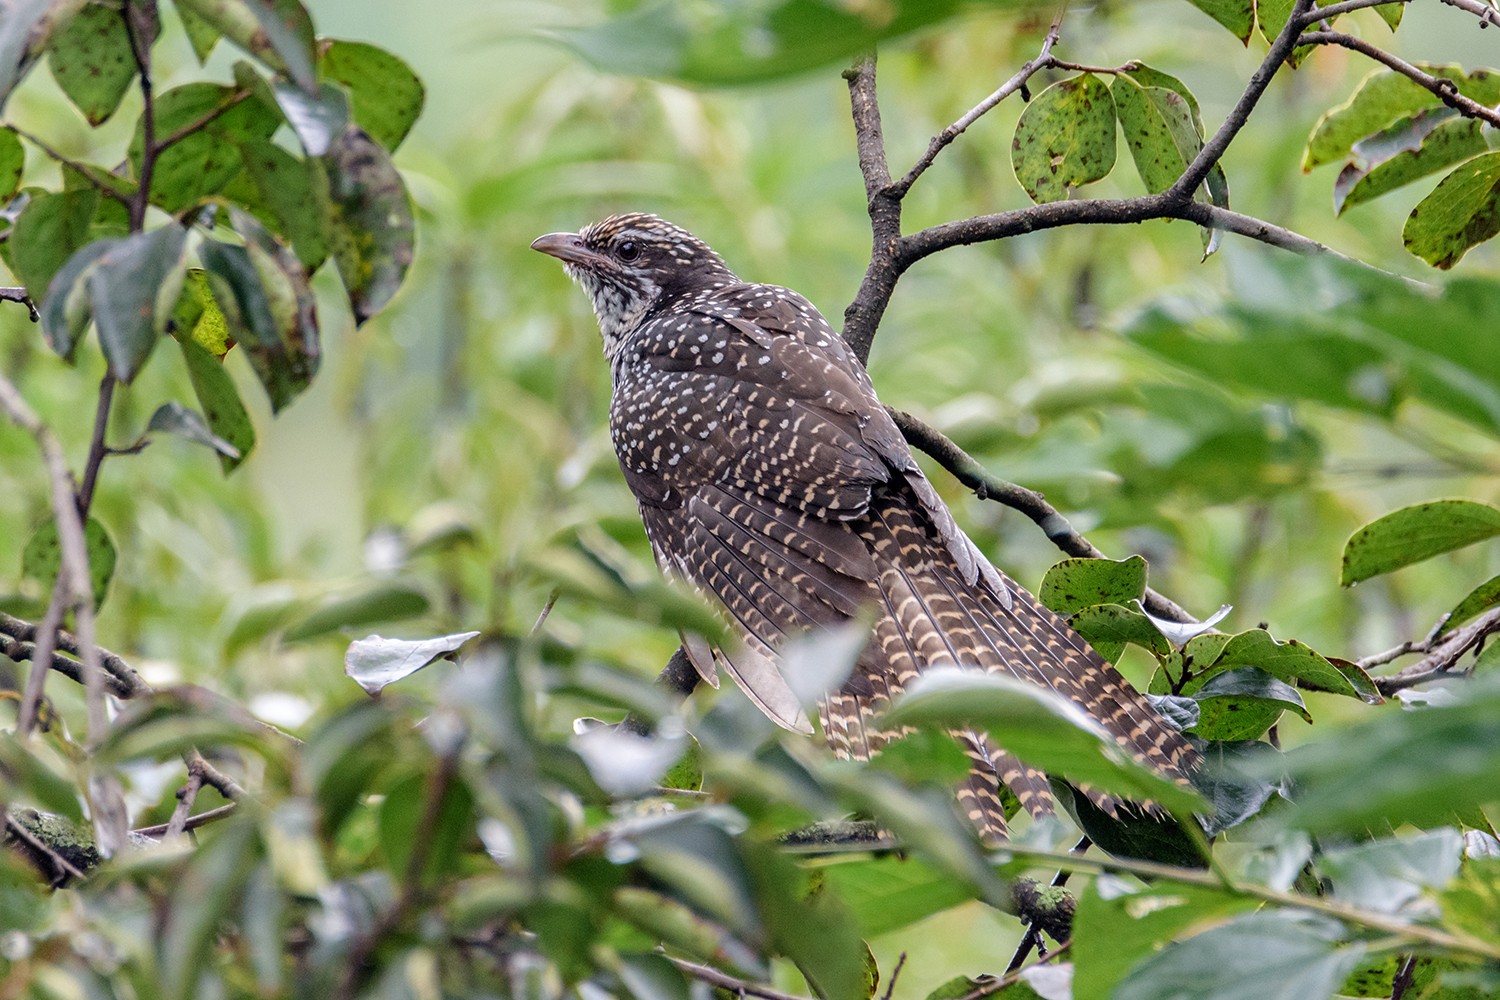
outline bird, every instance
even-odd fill
[[[839,757],[867,759],[899,735],[880,721],[896,697],[926,670],[958,667],[1006,675],[1054,692],[1079,706],[1126,751],[1169,779],[1185,784],[1198,762],[1195,748],[1067,623],[991,564],[962,530],[919,466],[855,353],[812,304],[790,288],[742,281],[715,251],[685,229],[652,214],[627,212],[569,232],[543,234],[530,247],[559,259],[593,304],[613,382],[608,429],[624,479],[635,496],[654,558],[665,575],[685,582],[718,606],[736,642],[714,647],[685,635],[683,648],[701,677],[715,686],[721,666],[767,716],[785,728],[811,734],[811,724],[777,664],[778,650],[794,636],[856,620],[873,620],[870,637],[846,681],[820,698],[818,716],[825,739]],[[954,732],[970,759],[971,771],[957,791],[958,803],[987,843],[1000,843],[1008,832],[1003,788],[1034,818],[1051,814],[1057,806],[1048,778],[975,730]],[[1112,817],[1122,802],[1084,790]]]

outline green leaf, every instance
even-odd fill
[[[235,338],[245,350],[276,412],[282,409],[310,384],[319,360],[313,302],[301,266],[291,254],[273,242],[248,216],[237,212],[235,222],[248,242],[242,247],[207,239],[199,246],[199,254],[214,284],[216,299]]]
[[[156,97],[155,108],[158,141],[193,128],[161,152],[152,175],[150,198],[153,204],[175,214],[218,192],[244,168],[238,144],[252,139],[268,140],[283,123],[281,113],[251,93],[234,87],[198,82],[167,90]],[[127,152],[134,177],[140,177],[144,141],[142,127],[139,121]]]
[[[328,255],[328,235],[324,213],[308,210],[318,197],[315,186],[323,183],[321,173],[314,177],[315,163],[295,157],[273,141],[255,139],[242,142],[240,148],[244,168],[242,173],[225,185],[221,194],[252,212],[263,224],[291,243],[309,275],[320,266]]]
[[[179,18],[200,65],[204,65],[223,34],[219,29],[193,12],[191,5],[181,0],[174,0]]]
[[[1396,828],[1407,822],[1418,827],[1444,825],[1475,814],[1481,805],[1495,802],[1495,789],[1500,787],[1500,676],[1480,674],[1473,682],[1461,687],[1453,704],[1390,712],[1341,729],[1337,740],[1325,740],[1289,751],[1284,761],[1294,783],[1296,807],[1278,814],[1283,824],[1318,834]],[[1350,774],[1360,774],[1360,781],[1349,781]]]
[[[450,655],[466,642],[480,634],[477,630],[422,640],[389,639],[373,635],[351,643],[345,657],[345,673],[371,695],[377,695],[388,685],[413,674],[439,659]]]
[[[1295,0],[1256,0],[1257,25],[1263,39],[1269,43],[1274,41],[1285,26],[1293,10]],[[1295,67],[1297,60],[1288,60]]]
[[[50,346],[64,359],[71,361],[78,343],[86,331],[91,315],[89,285],[85,279],[104,254],[123,239],[104,239],[90,243],[73,255],[55,275],[39,310],[44,336]]]
[[[1253,0],[1189,0],[1192,5],[1207,14],[1226,28],[1243,43],[1247,43],[1254,29],[1254,13]]]
[[[188,231],[174,222],[148,232],[138,233],[114,242],[90,267],[82,280],[88,288],[91,311],[105,357],[114,376],[128,384],[141,369],[163,332],[181,291],[185,275],[184,250]]]
[[[1104,178],[1115,163],[1115,106],[1108,87],[1093,74],[1085,73],[1052,85],[1032,99],[1020,117],[1012,144],[1012,164],[1018,180],[1035,203],[1063,200],[1074,187]]]
[[[1126,73],[1115,77],[1111,90],[1119,120],[1138,173],[1149,192],[1155,194],[1168,189],[1175,183],[1202,146],[1202,137],[1194,126],[1192,111],[1182,94],[1164,87],[1143,86]]]
[[[235,344],[230,335],[226,318],[214,299],[207,272],[200,268],[188,268],[182,292],[172,317],[172,333],[180,339],[192,342],[217,358],[222,359]]]
[[[1363,944],[1345,944],[1344,926],[1326,918],[1279,910],[1248,914],[1170,946],[1135,966],[1113,994],[1114,1000],[1171,1000],[1185,996],[1212,997],[1216,1000],[1263,1000],[1267,997],[1327,997],[1333,994],[1365,954]]]
[[[1171,645],[1145,614],[1135,608],[1114,604],[1088,606],[1071,617],[1070,623],[1089,643],[1094,649],[1111,662],[1116,662],[1127,644],[1139,645],[1159,657],[1168,655],[1172,650]]]
[[[284,83],[274,83],[273,88],[277,102],[308,156],[321,156],[326,153],[334,138],[345,130],[350,120],[349,103],[342,90],[330,84],[323,84],[315,97],[300,88]]]
[[[396,582],[380,582],[350,593],[342,593],[327,597],[283,632],[283,639],[288,642],[304,641],[320,637],[341,629],[355,628],[416,617],[426,613],[431,605],[422,589]]]
[[[425,90],[420,80],[405,62],[389,52],[367,43],[341,40],[323,40],[321,44],[319,71],[324,79],[336,81],[348,89],[353,121],[384,148],[393,152],[399,147],[423,109]]]
[[[1356,697],[1360,694],[1347,678],[1323,656],[1298,640],[1278,641],[1263,629],[1253,629],[1235,635],[1226,643],[1220,655],[1210,668],[1200,671],[1184,687],[1184,693],[1194,694],[1211,678],[1235,667],[1255,667],[1276,678],[1307,688]]]
[[[1500,534],[1500,508],[1473,500],[1451,499],[1426,502],[1399,509],[1362,527],[1351,536],[1344,548],[1341,584],[1347,586],[1495,536]]]
[[[1406,4],[1398,2],[1380,5],[1375,9],[1391,30],[1395,32],[1402,20]]]
[[[1422,111],[1439,108],[1442,104],[1436,96],[1404,75],[1391,70],[1379,70],[1367,76],[1348,101],[1324,114],[1315,127],[1309,139],[1303,162],[1304,171],[1346,157],[1359,141],[1382,132]],[[1420,64],[1419,68],[1438,78],[1454,81],[1460,92],[1482,104],[1500,103],[1500,78],[1486,69],[1467,73],[1460,66]]]
[[[299,0],[177,0],[178,9],[186,10],[274,70],[283,70],[305,91],[315,94],[317,87],[314,69],[314,37],[311,19]]]
[[[332,251],[348,295],[357,325],[361,324],[383,308],[399,289],[414,254],[415,230],[411,204],[403,182],[386,151],[357,128],[349,128],[320,160],[326,173]]]
[[[63,816],[76,823],[83,819],[76,781],[61,772],[53,753],[43,746],[35,743],[28,746],[18,741],[12,731],[0,735],[0,787],[9,808],[20,806],[35,806]]]
[[[236,468],[255,445],[256,437],[253,425],[232,379],[224,369],[222,363],[207,350],[191,339],[183,339],[180,346],[192,385],[210,430],[215,436],[231,445],[238,454],[236,458],[220,451],[221,466],[226,474]]]
[[[423,876],[428,882],[454,872],[460,857],[460,843],[465,836],[472,836],[474,820],[474,800],[467,784],[460,780],[451,781],[444,790],[434,822],[424,828],[423,815],[431,778],[426,772],[413,774],[393,787],[387,794],[379,813],[380,842],[389,869],[397,879],[404,877],[414,846],[419,840],[426,840],[427,854],[423,868]]]
[[[1439,634],[1445,634],[1487,610],[1500,604],[1500,576],[1496,576],[1477,587],[1454,607],[1443,624]]]
[[[1048,570],[1038,591],[1038,597],[1044,605],[1060,615],[1070,615],[1086,607],[1103,604],[1123,604],[1144,596],[1147,567],[1143,557],[1133,556],[1123,560],[1073,558],[1060,561]]]
[[[966,8],[959,0],[896,0],[876,6],[831,4],[817,0],[773,0],[752,4],[723,4],[707,0],[649,0],[598,25],[545,29],[537,34],[562,44],[603,71],[624,75],[662,78],[703,85],[730,85],[750,83],[798,73],[829,64],[845,64],[883,42],[950,17]],[[1018,0],[1000,6],[1022,7]]]
[[[1137,801],[1150,800],[1183,816],[1206,808],[1201,798],[1122,753],[1110,736],[1080,708],[1057,694],[1011,678],[953,669],[925,672],[895,703],[884,719],[891,726],[926,725],[950,729],[976,728],[989,732],[996,744],[1045,772]]]
[[[972,888],[915,858],[893,855],[828,866],[822,873],[827,885],[842,899],[854,918],[861,936],[870,938],[906,927],[935,913],[957,906],[974,898]]]
[[[12,129],[0,127],[0,202],[9,201],[19,191],[25,164],[25,151],[17,135]]]
[[[222,456],[237,460],[243,457],[234,445],[213,433],[202,416],[195,411],[175,401],[170,401],[161,406],[154,412],[147,425],[147,432],[161,432],[174,434],[193,442],[207,446]]]
[[[12,91],[46,49],[51,36],[58,26],[64,24],[82,5],[85,0],[8,0],[0,17],[0,112],[4,109],[6,102]]]
[[[61,542],[55,520],[49,520],[40,526],[27,542],[22,554],[22,576],[40,583],[43,593],[50,594],[60,573],[62,561]],[[95,609],[102,606],[116,565],[117,553],[110,534],[100,521],[90,516],[84,527],[84,540]]]
[[[1354,158],[1341,172],[1334,186],[1334,210],[1340,214],[1348,208],[1377,197],[1488,149],[1478,120],[1458,118],[1449,108],[1422,112],[1387,131],[1356,143],[1353,149]]]
[[[1316,864],[1319,875],[1330,883],[1333,897],[1353,907],[1378,912],[1396,913],[1406,911],[1418,915],[1425,890],[1445,887],[1458,873],[1463,852],[1463,839],[1456,829],[1445,828],[1398,836],[1327,850],[1318,857]]]
[[[1490,152],[1474,158],[1451,172],[1412,211],[1403,229],[1403,241],[1409,251],[1438,269],[1450,269],[1458,263],[1468,250],[1500,233],[1500,152]]]
[[[1075,962],[1074,995],[1078,997],[1110,997],[1114,988],[1136,964],[1183,931],[1257,906],[1253,899],[1237,897],[1211,887],[1159,884],[1138,888],[1132,887],[1115,877],[1106,875],[1093,880],[1078,896],[1072,949]]]
[[[243,899],[242,888],[259,861],[260,852],[254,824],[246,817],[232,817],[201,848],[186,857],[177,876],[165,884],[170,896],[163,907],[159,987],[167,1000],[192,1000],[199,995],[199,981],[204,969],[211,964],[210,953],[222,933],[221,923],[230,908]]]
[[[1267,743],[1254,741],[1211,741],[1203,747],[1204,768],[1191,776],[1194,786],[1213,807],[1204,824],[1205,833],[1213,836],[1244,823],[1259,814],[1269,801],[1284,789],[1280,769],[1281,753]]]
[[[33,299],[39,301],[47,296],[53,278],[71,257],[90,242],[90,224],[98,207],[100,196],[95,190],[87,189],[34,195],[14,223],[7,238],[12,268]]]
[[[1192,731],[1206,739],[1230,741],[1259,739],[1285,710],[1294,711],[1311,724],[1312,719],[1296,689],[1255,667],[1243,667],[1216,674],[1192,695],[1200,706],[1200,720]]]
[[[51,72],[62,90],[93,126],[98,126],[113,115],[137,74],[130,38],[120,8],[105,3],[93,2],[85,5],[49,42],[48,53]],[[154,37],[144,41],[149,47]]]

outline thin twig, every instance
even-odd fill
[[[1482,0],[1441,0],[1441,2],[1475,15],[1479,18],[1479,26],[1482,30],[1492,24],[1500,25],[1500,12],[1493,5]]]
[[[188,776],[184,785],[177,793],[178,802],[164,832],[164,839],[172,840],[184,833],[197,796],[206,781],[201,770],[194,762],[202,762],[203,758],[194,752],[195,759],[188,759]]]
[[[99,179],[87,165],[69,158],[38,137],[8,122],[7,128],[40,150],[50,159],[62,165],[70,168],[82,179],[101,194],[127,207],[130,205],[130,198],[118,190]]]
[[[1308,27],[1325,20],[1331,20],[1347,13],[1372,7],[1402,5],[1411,2],[1411,0],[1344,0],[1340,2],[1317,7],[1307,12],[1303,18],[1303,26]]]
[[[195,773],[201,775],[202,781],[219,791],[225,798],[237,801],[247,797],[246,790],[231,778],[221,772],[195,749],[185,754],[190,774]]]
[[[39,313],[35,304],[28,291],[25,287],[13,286],[0,287],[0,301],[11,301],[25,305],[28,309],[30,320],[34,323],[39,321]]]
[[[105,442],[116,377],[107,369],[99,386],[94,425],[82,480],[77,492],[77,505],[80,517],[86,522],[88,518],[100,469],[104,458],[109,452]]]
[[[158,152],[165,150],[186,138],[204,129],[230,110],[250,97],[253,92],[248,89],[239,89],[227,96],[216,106],[197,119],[182,126],[155,144]],[[1395,2],[1395,0],[1381,0],[1381,2]]]
[[[894,992],[897,982],[907,960],[907,953],[903,950],[899,955],[896,964],[891,973],[885,990],[881,1000],[892,1000]]]
[[[1443,103],[1466,117],[1482,120],[1493,126],[1500,126],[1500,112],[1462,95],[1453,81],[1435,76],[1364,40],[1345,33],[1332,31],[1314,31],[1303,34],[1298,41],[1302,44],[1317,45],[1337,45],[1359,53],[1410,79],[1415,83],[1434,94]]]
[[[129,230],[133,233],[142,232],[149,202],[156,162],[162,148],[157,142],[153,83],[151,66],[150,41],[137,17],[144,17],[139,14],[138,0],[126,0],[121,11],[138,74],[139,88],[143,103],[141,118],[142,151],[137,188],[129,202]]]
[[[755,997],[764,1000],[808,1000],[808,998],[782,992],[766,985],[758,984],[736,977],[710,966],[667,955],[667,959],[681,971],[693,978],[719,988],[726,990],[739,997]]]
[[[1059,13],[1054,19],[1043,41],[1038,55],[1026,63],[1006,82],[953,123],[934,136],[925,152],[902,178],[890,187],[889,193],[896,198],[904,197],[914,183],[934,161],[939,153],[979,119],[1015,92],[1022,89],[1031,77],[1050,63],[1052,47],[1058,42],[1063,14]]]
[[[111,677],[112,691],[122,698],[134,698],[152,693],[152,689],[122,657],[106,649],[98,648],[101,665]],[[0,611],[0,635],[7,636],[22,645],[7,648],[5,653],[13,659],[31,659],[32,644],[39,632],[38,626]],[[75,657],[81,657],[81,646],[77,638],[66,630],[57,630],[54,648]],[[75,680],[82,681],[82,674],[72,672],[81,668],[76,666],[56,669]],[[22,656],[13,655],[13,651],[27,654]]]
[[[188,817],[182,826],[183,831],[194,830],[231,815],[239,808],[238,803],[231,801],[225,805]],[[152,826],[139,828],[131,831],[133,834],[154,839],[161,839],[168,833],[170,824],[159,824]]]
[[[1382,695],[1389,697],[1399,691],[1434,681],[1456,676],[1454,669],[1461,658],[1492,635],[1500,633],[1500,606],[1489,610],[1471,622],[1435,640],[1431,636],[1396,655],[1422,651],[1427,654],[1419,661],[1393,675],[1374,678],[1376,686]]]

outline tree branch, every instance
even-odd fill
[[[0,287],[0,301],[11,301],[25,305],[28,310],[30,320],[34,323],[39,322],[39,314],[36,306],[27,289],[23,287],[11,286]]]
[[[1399,5],[1411,2],[1411,0],[1343,0],[1343,2],[1329,4],[1309,10],[1302,18],[1304,28],[1324,21],[1328,21],[1356,10],[1389,5]]]
[[[728,974],[711,966],[690,961],[666,954],[667,959],[681,971],[692,978],[729,992],[736,997],[754,997],[763,1000],[808,1000],[808,998],[782,992],[766,985],[757,984]]]
[[[1475,15],[1479,18],[1479,26],[1482,30],[1492,24],[1500,25],[1500,11],[1484,0],[1441,0],[1441,2]]]
[[[99,647],[100,664],[110,676],[110,683],[121,698],[132,698],[152,693],[152,688],[117,654]],[[5,654],[12,659],[28,659],[39,630],[38,626],[0,611],[0,635],[15,640],[16,644],[5,647]],[[56,632],[55,648],[76,657],[82,656],[79,640],[64,629]],[[76,665],[71,668],[55,668],[81,683],[81,673],[73,674],[80,668]],[[14,651],[23,651],[29,655],[17,656]]]
[[[1303,34],[1299,40],[1301,44],[1318,45],[1337,45],[1359,53],[1410,79],[1439,98],[1443,103],[1466,117],[1482,120],[1492,126],[1500,127],[1500,112],[1462,95],[1453,81],[1435,76],[1364,40],[1345,33],[1332,31],[1314,31]]]

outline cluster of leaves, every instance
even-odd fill
[[[71,361],[92,324],[111,379],[128,384],[139,374],[165,335],[174,341],[202,412],[175,400],[162,403],[144,431],[176,433],[215,449],[228,473],[256,444],[244,402],[222,363],[236,346],[245,354],[276,411],[305,391],[320,365],[320,327],[309,279],[331,257],[341,277],[357,324],[382,309],[399,287],[413,256],[414,224],[409,196],[390,158],[422,109],[423,85],[397,57],[365,43],[314,38],[311,19],[299,2],[180,2],[177,11],[200,63],[226,38],[261,63],[236,62],[231,83],[191,82],[156,94],[150,77],[151,51],[161,33],[155,3],[36,3],[8,15],[0,29],[0,105],[43,54],[58,85],[94,128],[108,122],[137,82],[146,96],[122,161],[112,168],[62,157],[44,138],[10,124],[0,126],[0,256],[38,305],[45,342]],[[45,595],[57,573],[57,528],[48,522],[27,545],[24,573]],[[87,528],[97,601],[102,600],[115,559],[114,544],[98,519]],[[21,185],[27,144],[62,165],[61,190]]]

